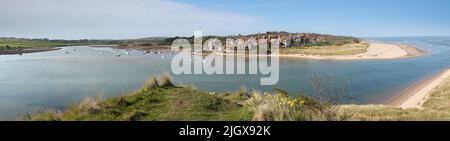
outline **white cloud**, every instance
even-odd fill
[[[134,38],[152,36],[188,36],[192,35],[194,30],[202,30],[206,34],[232,34],[253,32],[257,31],[263,26],[261,20],[251,16],[225,11],[219,11],[197,7],[192,5],[172,1],[162,0],[0,0],[0,36],[10,36],[34,38],[40,38],[44,37],[53,38],[66,38],[70,39],[89,38]]]

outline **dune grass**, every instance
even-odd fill
[[[322,103],[310,97],[306,96],[301,96],[297,98],[293,98],[289,96],[282,93],[269,94],[269,93],[262,94],[258,93],[254,93],[252,97],[249,102],[250,107],[253,107],[253,120],[258,121],[343,121],[348,119],[351,115],[351,111],[340,111],[339,108],[341,107],[328,103]]]
[[[280,54],[294,54],[315,55],[327,56],[338,55],[354,55],[363,53],[367,52],[368,44],[364,42],[360,42],[362,43],[352,43],[341,45],[334,45],[314,46],[301,46],[297,47],[283,48],[280,50]]]

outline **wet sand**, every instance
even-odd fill
[[[420,108],[434,88],[436,88],[441,82],[449,77],[450,77],[450,69],[442,71],[440,73],[436,74],[418,82],[409,87],[402,91],[396,96],[388,100],[385,104],[395,106],[397,106],[404,109],[409,108]]]

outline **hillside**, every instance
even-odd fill
[[[104,100],[100,98],[87,98],[79,103],[73,105],[64,110],[49,110],[26,116],[24,120],[57,120],[55,121],[92,120],[117,120],[121,121],[126,120],[146,120],[154,121],[169,120],[192,121],[202,120],[215,121],[238,121],[242,120],[246,121],[253,120],[343,120],[348,117],[344,114],[338,113],[336,107],[328,103],[321,103],[309,97],[303,96],[296,98],[290,98],[286,92],[278,89],[274,94],[253,92],[249,93],[246,89],[242,89],[235,92],[223,93],[207,92],[184,86],[174,86],[170,80],[169,75],[164,75],[158,78],[153,77],[149,79],[147,83],[140,89],[128,95],[114,97]]]
[[[295,98],[290,97],[288,93],[282,90],[276,89],[274,93],[269,93],[247,92],[244,88],[235,92],[223,93],[206,92],[190,87],[173,85],[168,75],[164,75],[159,78],[152,78],[140,89],[128,95],[114,97],[104,100],[100,98],[87,98],[79,103],[73,105],[64,110],[49,110],[29,115],[24,117],[25,120],[54,120],[58,121],[99,120],[103,121],[108,120],[145,120],[156,121],[166,120],[189,121],[207,120],[216,121],[226,121],[230,120],[235,121],[261,120],[290,121],[337,121],[348,120],[352,121],[367,120],[371,121],[386,120],[450,120],[449,108],[450,110],[450,95],[450,77],[436,89],[432,93],[421,109],[402,109],[394,106],[378,105],[336,105],[328,101],[320,101],[316,99],[327,99],[323,97],[300,96]]]

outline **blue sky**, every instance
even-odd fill
[[[205,7],[218,10],[232,11],[257,17],[263,19],[266,30],[280,30],[300,32],[313,32],[337,34],[360,36],[419,36],[442,35],[450,35],[450,0],[279,0],[275,1],[271,0],[178,0],[178,1],[195,5],[201,7]]]
[[[156,36],[191,36],[195,30],[200,30],[207,35],[220,35],[243,34],[271,31],[309,32],[366,37],[405,36],[450,36],[450,0],[444,0],[275,0],[143,0],[34,0],[0,0],[0,37],[12,37],[66,39],[113,39],[136,38]]]

